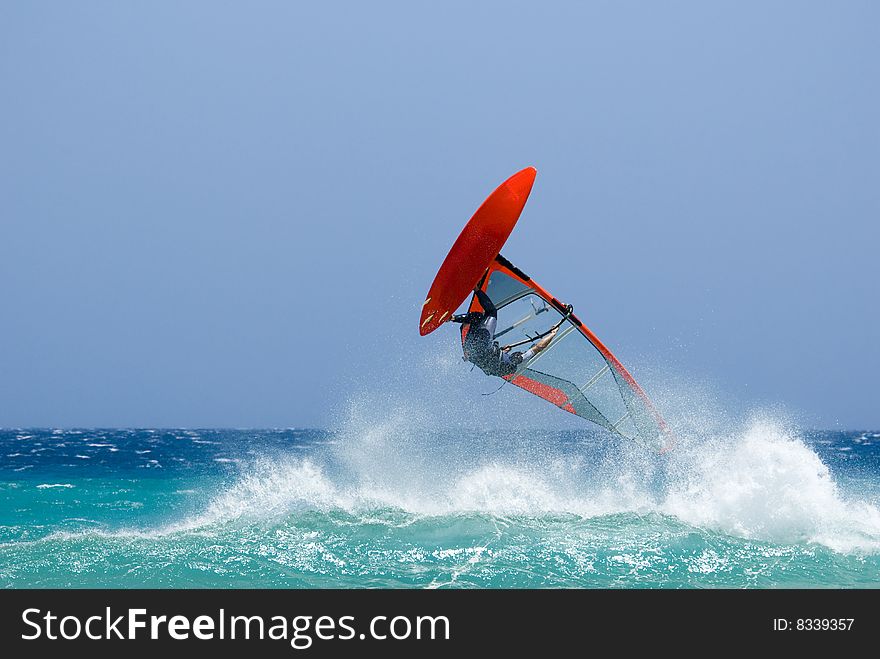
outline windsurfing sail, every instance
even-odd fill
[[[647,448],[662,451],[670,448],[670,434],[664,421],[639,385],[606,346],[579,320],[570,307],[564,305],[518,268],[498,253],[478,284],[499,310],[495,338],[500,347],[511,346],[525,352],[530,343],[548,335],[554,328],[558,329],[553,339],[545,349],[519,365],[514,373],[502,376],[505,380],[571,413],[591,421],[618,435],[634,441]],[[474,294],[469,311],[483,311],[478,299]],[[463,345],[470,327],[462,324],[461,335]]]

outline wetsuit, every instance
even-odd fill
[[[470,325],[463,344],[465,359],[475,364],[488,375],[503,376],[512,374],[523,361],[531,358],[535,353],[533,347],[524,352],[502,351],[493,339],[497,324],[497,310],[493,302],[485,292],[475,288],[475,294],[484,311],[473,311],[463,314],[452,316],[451,321]]]

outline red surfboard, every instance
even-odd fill
[[[537,172],[534,167],[528,167],[513,175],[503,183],[487,198],[468,222],[453,245],[436,275],[423,306],[420,321],[420,335],[427,335],[446,322],[472,291],[503,246],[520,216],[532,188]]]

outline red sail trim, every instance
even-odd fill
[[[519,387],[575,415],[576,411],[572,405],[568,396],[562,390],[540,382],[523,375],[512,375],[504,378]]]

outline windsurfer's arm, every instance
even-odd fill
[[[536,354],[542,351],[548,346],[555,336],[559,328],[556,327],[546,336],[533,346],[534,354]]]

